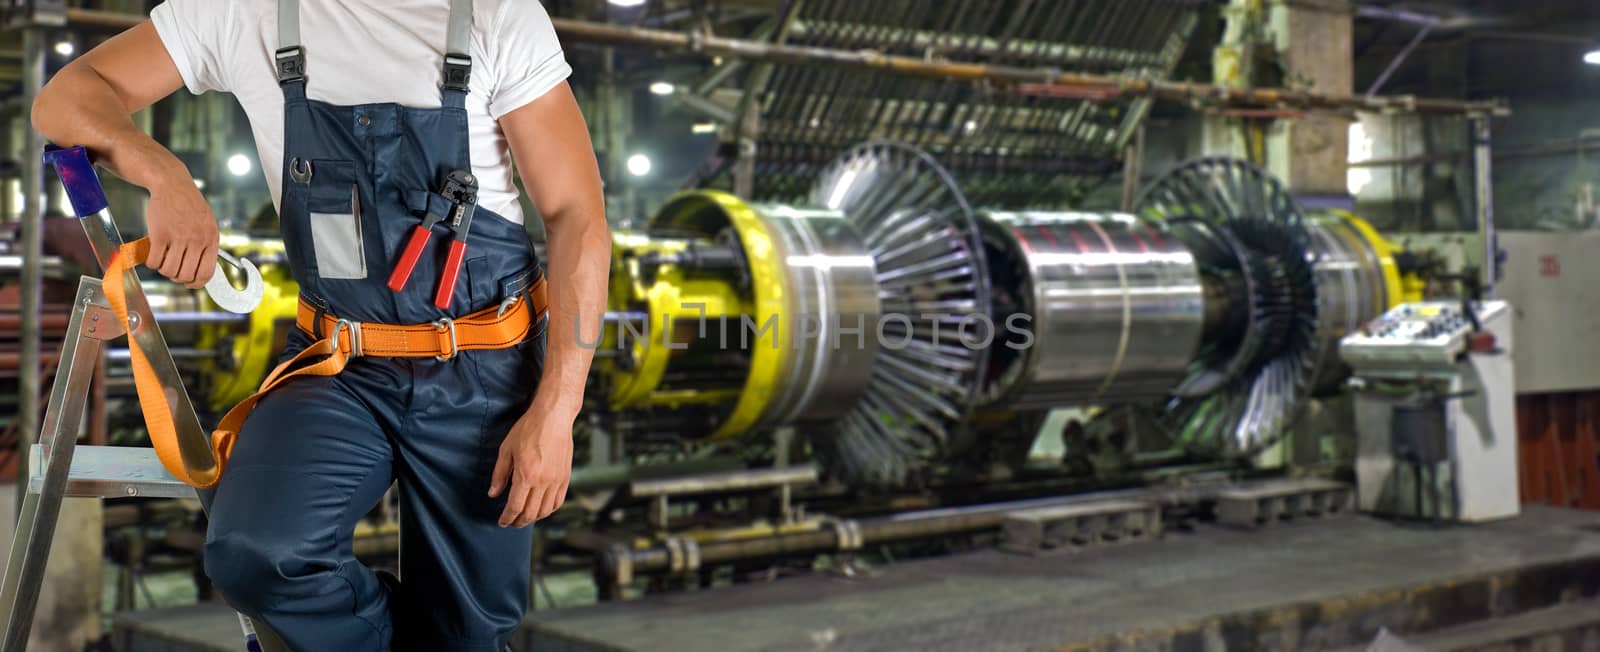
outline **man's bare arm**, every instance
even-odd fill
[[[568,84],[562,83],[544,96],[500,119],[523,182],[543,218],[547,237],[547,271],[550,282],[550,314],[543,376],[529,411],[508,435],[491,480],[490,496],[503,492],[508,478],[511,482],[508,504],[499,521],[502,526],[523,527],[554,512],[564,502],[570,477],[572,452],[571,429],[578,412],[594,351],[581,343],[598,342],[606,299],[611,245],[605,212],[601,179],[586,124]]]
[[[152,244],[148,265],[168,277],[191,287],[201,287],[214,272],[218,235],[214,216],[183,162],[136,126],[130,115],[183,88],[182,77],[151,22],[147,21],[107,41],[63,67],[42,90],[31,111],[34,128],[57,145],[87,147],[99,165],[150,191],[149,232]]]

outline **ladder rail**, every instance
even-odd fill
[[[88,390],[105,340],[122,332],[115,319],[94,321],[93,333],[84,333],[84,322],[99,293],[100,281],[86,277],[81,280],[68,328],[59,369],[53,385],[39,441],[47,453],[41,487],[34,491],[29,470],[19,469],[19,490],[23,498],[23,506],[14,536],[3,583],[0,587],[0,614],[4,614],[4,634],[0,638],[0,650],[19,652],[26,649],[68,479],[72,457],[88,396]]]

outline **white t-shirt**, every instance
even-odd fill
[[[449,0],[301,0],[301,37],[305,52],[308,98],[336,105],[392,103],[421,108],[437,108],[442,104],[440,89],[449,10]],[[190,92],[224,91],[234,94],[248,116],[274,203],[280,202],[284,148],[283,99],[272,61],[278,42],[277,0],[168,0],[150,12],[154,24]],[[546,10],[535,0],[475,0],[471,45],[473,68],[466,102],[472,163],[480,185],[480,205],[520,224],[524,219],[513,178],[509,148],[497,119],[541,97],[571,74]]]

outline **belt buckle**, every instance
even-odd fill
[[[434,357],[440,361],[447,361],[454,358],[458,352],[458,343],[456,325],[453,319],[446,317],[433,322],[433,326],[438,329],[442,333],[448,331],[450,338],[450,349],[447,355],[438,355]]]
[[[348,328],[350,341],[350,358],[362,357],[364,353],[361,341],[361,324],[347,319],[339,319],[336,323],[334,330],[330,335],[335,350],[337,350],[341,332]]]

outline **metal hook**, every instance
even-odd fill
[[[260,303],[264,294],[265,285],[260,273],[256,266],[250,261],[237,258],[227,252],[219,251],[217,269],[205,286],[206,290],[213,302],[226,311],[238,314],[246,314],[254,310]],[[244,288],[235,288],[222,267],[224,262],[245,274],[246,282]]]

